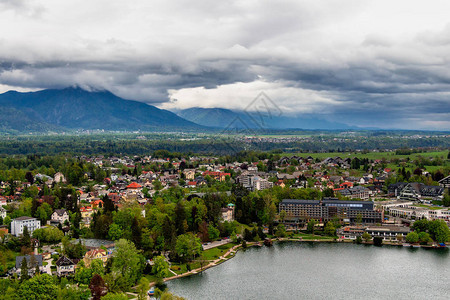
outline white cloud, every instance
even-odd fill
[[[370,124],[379,124],[379,117],[371,119],[371,106],[388,113],[392,110],[392,102],[409,107],[413,104],[421,107],[432,106],[435,110],[426,109],[416,124],[434,124],[438,127],[447,123],[430,123],[431,113],[441,106],[441,113],[449,113],[450,101],[435,94],[450,92],[450,28],[448,16],[450,2],[441,0],[418,1],[358,0],[283,0],[279,1],[261,0],[215,2],[206,0],[152,1],[99,0],[95,1],[56,0],[24,1],[0,0],[0,28],[9,29],[0,31],[0,92],[13,87],[23,90],[66,86],[76,84],[108,89],[122,97],[153,103],[160,103],[176,97],[179,108],[191,105],[236,108],[263,89],[287,111],[302,113],[336,113],[347,112],[346,119],[360,122],[359,114]],[[405,129],[412,123],[399,109],[395,114],[405,121]],[[174,107],[175,103],[162,103],[161,107]]]

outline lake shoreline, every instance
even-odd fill
[[[203,267],[192,270],[175,276],[169,277],[163,279],[164,283],[179,278],[186,277],[198,274],[208,269],[219,265],[235,257],[235,256],[239,250],[244,250],[251,247],[261,247],[265,246],[263,242],[248,242],[246,248],[243,247],[242,244],[236,245],[232,247],[222,256]],[[291,238],[277,238],[270,241],[278,243],[289,242],[293,242],[300,243],[305,242],[312,243],[337,243],[356,244],[354,240],[325,239],[313,239]],[[402,243],[383,242],[383,246],[392,246],[410,248],[420,248],[435,249],[435,247],[431,245],[423,245],[411,246],[413,245],[406,246]],[[373,245],[373,242],[361,242],[362,245]],[[152,282],[149,286],[154,286],[157,282]]]

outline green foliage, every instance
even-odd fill
[[[284,225],[282,224],[278,224],[276,229],[275,234],[278,237],[285,237],[286,235],[286,230]]]
[[[177,237],[175,248],[175,253],[179,256],[181,260],[185,262],[194,259],[194,257],[199,255],[202,251],[202,247],[200,239],[191,233],[187,233],[189,234],[184,234]]]
[[[77,268],[76,269],[74,278],[76,282],[87,285],[89,284],[92,278],[92,269],[84,266],[84,263],[79,263]]]
[[[153,270],[157,278],[160,279],[167,277],[169,274],[169,270],[168,272],[169,265],[164,256],[157,256],[154,260]]]
[[[130,299],[125,295],[127,294],[119,293],[108,293],[107,295],[102,297],[101,299],[104,300],[126,300]]]
[[[429,234],[425,232],[420,232],[418,235],[419,242],[422,244],[426,244],[432,241],[432,240]]]
[[[137,285],[138,300],[147,300],[147,292],[149,288],[149,282],[147,278],[143,277],[142,277],[139,282],[138,287]]]
[[[55,227],[50,226],[48,227],[44,227],[33,231],[33,238],[37,239],[41,242],[47,243],[51,243],[51,244],[60,242],[64,236],[64,234],[62,231]]]
[[[116,248],[112,265],[112,271],[120,273],[127,285],[129,287],[133,285],[141,278],[144,265],[144,257],[140,253],[141,251],[137,250],[133,242],[124,239],[120,239],[116,244]]]
[[[51,275],[45,274],[41,274],[43,275],[38,275],[22,283],[17,290],[17,299],[29,300],[30,299],[49,300],[54,300],[57,296],[58,287],[55,284],[53,279]]]
[[[331,236],[335,236],[336,234],[336,229],[333,222],[329,221],[325,226],[324,231],[325,235]]]
[[[309,220],[309,221],[307,225],[307,232],[313,234],[314,234],[315,228],[315,227],[318,223],[318,221],[314,219],[313,219]]]
[[[372,238],[370,234],[366,232],[365,231],[362,235],[362,239],[366,242],[369,242]]]
[[[211,224],[208,227],[208,231],[209,239],[211,240],[215,240],[219,238],[220,232],[220,231]]]
[[[108,239],[112,240],[114,241],[119,239],[122,238],[123,234],[123,231],[119,224],[113,223],[109,228],[108,235]]]
[[[63,242],[64,247],[64,251],[65,255],[72,259],[79,259],[83,258],[84,254],[85,254],[86,250],[85,246],[80,243],[82,242],[76,243],[71,243],[67,242],[64,244]]]
[[[24,281],[29,279],[30,278],[29,274],[29,270],[27,260],[24,256],[21,263],[21,280]]]
[[[419,235],[417,233],[413,231],[413,232],[408,233],[405,239],[406,242],[411,243],[418,243],[419,241]]]

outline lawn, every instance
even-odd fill
[[[333,239],[336,237],[330,236],[323,236],[311,234],[298,233],[291,236],[293,238],[300,238],[310,240],[328,240]]]
[[[228,244],[223,245],[213,248],[203,251],[203,255],[204,259],[209,260],[213,260],[217,259],[221,256],[222,256],[231,248],[237,244],[232,243],[228,243]]]
[[[183,274],[187,272],[188,272],[187,265],[187,263],[179,264],[172,263],[171,270],[178,274]],[[192,270],[193,270],[201,267],[201,263],[196,261],[189,263],[191,271]],[[169,277],[173,276],[173,273],[170,273]],[[204,266],[208,264],[206,261],[203,265],[205,265]]]
[[[438,207],[432,206],[421,204],[416,204],[413,206],[425,208],[432,210],[438,210],[443,209],[442,207]]]

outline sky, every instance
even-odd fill
[[[331,121],[364,127],[450,130],[450,1],[382,0],[318,0],[242,1],[179,0],[166,1],[116,0],[76,1],[72,0],[0,0],[0,92],[11,90],[28,91],[77,85],[85,88],[106,89],[126,99],[142,101],[166,109],[182,109],[192,107],[243,109],[263,91],[286,116],[314,116]]]

